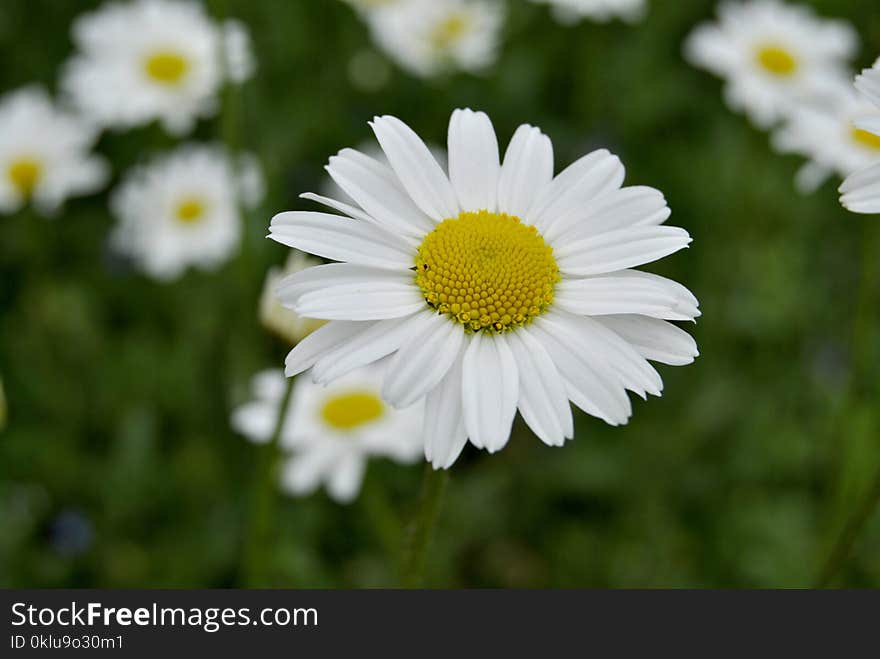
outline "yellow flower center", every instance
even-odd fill
[[[798,67],[798,62],[794,55],[784,48],[776,45],[770,45],[759,48],[756,57],[758,63],[767,71],[772,74],[783,77],[789,76],[795,73]]]
[[[18,190],[22,197],[30,197],[40,178],[42,173],[43,167],[40,161],[31,157],[21,157],[11,162],[8,166],[7,172],[9,179],[14,187]]]
[[[459,216],[442,221],[424,239],[418,250],[415,280],[430,307],[460,323],[471,331],[490,330],[500,332],[524,325],[545,311],[553,301],[555,284],[559,279],[559,270],[551,248],[533,226],[523,224],[517,216],[484,211],[462,212]]]
[[[459,39],[464,35],[469,25],[469,21],[466,15],[460,13],[451,15],[441,22],[435,27],[431,36],[433,42],[438,49],[446,49],[450,47]]]
[[[150,79],[160,84],[171,86],[179,83],[186,74],[190,66],[188,60],[178,52],[171,50],[154,52],[144,60],[144,69]]]
[[[371,391],[350,391],[333,396],[326,401],[321,410],[321,416],[328,425],[339,430],[350,430],[359,426],[376,420],[382,417],[385,411],[385,407],[380,397]]]
[[[179,202],[175,210],[175,216],[178,221],[184,224],[194,224],[199,222],[204,216],[206,211],[206,207],[203,201],[196,197],[184,198]]]
[[[856,142],[862,146],[867,147],[873,150],[880,150],[880,136],[865,130],[854,127],[851,128],[851,136]]]

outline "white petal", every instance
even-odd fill
[[[630,186],[607,194],[580,208],[574,208],[561,217],[542,233],[545,239],[551,243],[572,241],[607,232],[637,226],[650,226],[662,224],[669,218],[671,212],[662,193],[655,189],[643,186]]]
[[[541,189],[551,181],[553,176],[553,149],[551,140],[537,128],[527,125],[521,125],[516,131],[506,151],[498,182],[498,211],[525,219],[530,206]]]
[[[584,359],[602,360],[616,374],[624,387],[645,398],[646,394],[661,395],[663,386],[661,377],[653,367],[628,343],[617,334],[593,319],[584,317],[575,317],[559,312],[548,314],[548,318],[573,329],[580,340],[578,344],[571,346],[575,350],[581,351]]]
[[[551,357],[559,372],[566,381],[568,395],[572,402],[585,412],[602,419],[611,425],[625,424],[632,412],[631,404],[618,378],[602,360],[585,358],[585,349],[580,344],[584,341],[574,331],[557,323],[548,321],[545,315],[536,319],[530,328],[531,333],[540,341]]]
[[[625,170],[619,158],[602,149],[584,156],[564,170],[540,191],[527,213],[528,222],[537,226],[542,233],[547,232],[558,219],[575,210],[582,209],[592,201],[620,187],[625,177]]]
[[[415,249],[404,240],[372,224],[339,216],[321,213],[292,211],[278,214],[272,219],[269,237],[282,244],[329,259],[391,269],[408,269],[414,266]]]
[[[388,166],[364,154],[352,149],[344,149],[336,156],[330,158],[327,171],[340,188],[360,205],[377,222],[389,230],[402,232],[412,235],[422,235],[433,228],[433,221],[417,207]]]
[[[479,332],[473,335],[464,356],[462,379],[462,396],[465,424],[468,434],[477,445],[483,445],[491,454],[499,450],[508,442],[516,411],[518,392],[518,375],[516,362],[504,336]]]
[[[366,468],[366,458],[359,453],[352,451],[344,455],[332,469],[326,484],[328,494],[339,503],[350,503],[360,491]]]
[[[518,407],[525,422],[540,439],[550,446],[562,446],[566,438],[571,438],[573,434],[573,419],[563,380],[549,355],[540,342],[530,334],[527,328],[520,328],[509,334],[508,342],[516,360],[519,374],[519,394]]]
[[[285,277],[279,282],[274,292],[277,299],[286,305],[294,306],[302,295],[341,285],[355,285],[362,282],[383,282],[403,284],[412,284],[413,274],[408,271],[389,270],[348,263],[333,263],[310,267]]]
[[[404,188],[415,203],[426,214],[437,221],[458,216],[459,208],[455,193],[448,178],[427,147],[414,131],[396,117],[385,116],[377,118],[370,124],[391,166]]]
[[[281,482],[282,489],[291,494],[300,496],[312,493],[319,485],[338,458],[337,451],[316,449],[311,449],[302,452],[298,452],[287,461],[282,469]]]
[[[300,198],[312,201],[328,207],[340,212],[349,217],[369,223],[376,223],[375,219],[364,211],[349,204],[327,197],[313,193],[308,192],[300,194]]]
[[[856,79],[855,85],[857,89],[880,108],[880,67],[876,63],[874,68],[864,70]]]
[[[425,457],[435,469],[450,468],[460,454],[467,441],[467,434],[464,424],[462,401],[462,366],[463,350],[460,349],[455,361],[443,379],[426,397],[424,424]]]
[[[497,138],[491,121],[485,113],[467,109],[454,111],[451,117],[448,134],[449,166],[450,179],[462,209],[471,211],[482,210],[495,211],[497,204],[498,179],[500,171],[500,162]]]
[[[599,317],[596,321],[605,325],[617,333],[647,359],[670,365],[684,365],[692,363],[699,353],[695,340],[686,332],[671,323],[662,320],[635,315],[622,315]]]
[[[320,289],[300,296],[294,308],[295,312],[302,317],[329,320],[347,320],[360,321],[396,318],[410,315],[426,307],[422,293],[414,283],[377,280],[366,280],[352,284],[344,284]]]
[[[398,350],[413,334],[418,332],[426,325],[432,314],[427,311],[422,311],[408,317],[378,321],[365,330],[340,345],[331,351],[325,352],[314,365],[311,376],[315,382],[326,385],[354,370],[372,363]]]
[[[384,382],[382,393],[383,398],[397,408],[405,408],[424,397],[427,393],[437,386],[449,370],[460,352],[465,332],[463,327],[441,315],[435,314],[430,316],[431,320],[419,333],[412,336],[390,360]]]
[[[312,367],[318,359],[340,345],[350,340],[359,333],[369,328],[374,323],[366,322],[331,321],[314,331],[294,347],[287,356],[285,362],[285,375],[291,377]]]
[[[700,315],[696,298],[686,288],[674,281],[655,275],[632,270],[623,270],[618,272],[586,278],[564,279],[555,287],[554,304],[560,308],[578,315],[599,316],[613,314],[639,314],[672,320],[692,320]]]
[[[560,270],[565,274],[580,276],[603,274],[652,262],[685,248],[692,241],[686,230],[677,227],[659,226],[646,226],[608,232],[585,239],[561,245],[554,250]]]
[[[851,175],[844,181],[840,188],[841,195],[841,203],[849,210],[856,213],[864,213],[869,214],[880,213],[880,162]]]

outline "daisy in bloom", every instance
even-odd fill
[[[0,97],[0,213],[14,213],[31,201],[42,214],[53,214],[68,197],[91,193],[103,186],[109,176],[109,168],[104,160],[89,153],[97,137],[96,131],[77,118],[56,108],[45,91],[38,87],[27,87]]]
[[[552,5],[554,15],[559,22],[568,24],[577,22],[584,18],[602,22],[606,22],[616,18],[621,18],[628,21],[634,21],[642,18],[646,10],[646,0],[532,0],[535,2]]]
[[[282,488],[294,495],[307,495],[323,484],[332,498],[346,504],[355,498],[361,487],[368,459],[373,456],[384,457],[407,464],[417,461],[422,453],[421,431],[425,405],[416,404],[400,411],[390,407],[380,397],[382,366],[374,365],[351,372],[325,388],[302,378],[296,381],[282,430],[281,447],[290,454],[282,474]],[[280,370],[265,371],[254,378],[253,388],[256,399],[237,409],[232,416],[232,426],[254,442],[267,443],[271,437],[278,418],[285,390],[285,376]]]
[[[496,58],[503,19],[503,6],[495,0],[404,0],[365,14],[376,44],[404,69],[415,75],[428,77],[457,69],[477,74],[493,64]]]
[[[553,178],[553,144],[539,129],[525,124],[516,130],[502,161],[492,123],[485,113],[457,109],[452,115],[448,135],[448,176],[421,139],[397,117],[376,117],[371,125],[389,165],[347,148],[330,159],[328,172],[355,204],[307,194],[303,196],[343,213],[285,212],[272,218],[269,237],[283,244],[336,261],[292,275],[277,288],[281,301],[302,315],[331,321],[298,344],[285,361],[289,377],[309,369],[315,382],[329,383],[359,367],[390,355],[382,390],[383,398],[401,409],[426,398],[425,453],[435,468],[451,466],[468,440],[492,453],[506,445],[517,409],[536,435],[549,445],[559,446],[574,433],[569,399],[579,408],[614,425],[626,423],[632,412],[626,390],[660,395],[662,380],[646,359],[672,364],[689,364],[698,353],[692,338],[667,320],[692,320],[699,315],[697,300],[682,284],[632,269],[685,248],[692,240],[685,230],[663,225],[671,213],[661,192],[647,187],[621,187],[625,171],[619,159],[603,149],[586,155]]]
[[[820,19],[806,6],[784,4],[776,0],[751,0],[743,2],[724,2],[719,6],[717,23],[699,25],[686,40],[685,55],[692,64],[710,71],[726,80],[725,99],[733,110],[745,112],[756,125],[766,128],[785,117],[794,106],[806,100],[827,98],[837,89],[840,79],[847,76],[847,61],[853,57],[857,48],[857,35],[849,24],[841,21]]]
[[[880,106],[875,105],[848,86],[842,87],[835,100],[835,107],[805,106],[796,109],[774,136],[773,145],[782,152],[804,155],[810,159],[797,175],[797,185],[803,192],[812,192],[834,172],[845,177],[880,160],[880,137],[868,130],[871,126],[880,127]]]
[[[132,171],[113,195],[110,206],[119,221],[112,240],[117,249],[128,256],[148,275],[161,280],[171,280],[179,277],[188,266],[211,269],[226,261],[238,247],[241,230],[240,206],[252,207],[261,200],[252,196],[253,163],[251,159],[234,162],[221,147],[186,145]]]
[[[275,289],[285,277],[296,273],[313,266],[320,265],[321,261],[303,253],[292,250],[283,268],[272,268],[268,273],[261,296],[259,306],[259,318],[264,327],[291,345],[295,345],[313,331],[323,325],[325,321],[301,317],[281,304],[275,294]]]
[[[239,83],[253,72],[253,58],[249,51],[249,37],[243,25],[237,22],[220,25],[206,14],[201,4],[185,0],[134,0],[130,2],[113,2],[78,18],[73,25],[72,38],[79,52],[67,63],[62,82],[63,90],[83,115],[106,127],[125,128],[142,125],[158,118],[170,133],[181,134],[188,132],[198,118],[212,115],[216,111],[218,92],[225,79]]]
[[[872,164],[850,175],[840,188],[842,204],[852,212],[873,214],[880,213],[880,111],[880,60],[878,60],[872,69],[866,70],[856,79],[856,88],[874,105],[874,111],[859,119],[855,125],[858,137],[878,151]]]

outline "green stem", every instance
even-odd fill
[[[269,549],[272,541],[273,523],[276,508],[278,477],[277,470],[281,453],[281,437],[292,397],[294,378],[288,378],[285,392],[282,398],[272,435],[269,442],[261,447],[252,494],[251,508],[248,532],[244,548],[242,579],[244,586],[254,588],[267,587],[269,583]]]
[[[403,553],[402,585],[407,588],[417,588],[422,586],[424,577],[424,567],[428,547],[444,493],[449,479],[448,470],[435,470],[427,463],[425,467],[417,512],[405,534]]]
[[[867,524],[872,514],[880,502],[880,468],[878,470],[872,485],[866,496],[855,513],[850,519],[839,536],[816,584],[820,588],[827,587],[849,556],[861,532]]]
[[[880,232],[873,217],[863,217],[863,231],[860,280],[857,305],[853,327],[850,373],[845,394],[839,408],[839,413],[834,415],[836,421],[834,431],[841,425],[844,417],[857,406],[862,396],[870,397],[875,375],[872,371],[874,344],[872,334],[875,330],[873,322],[878,281],[878,263],[877,254],[880,247]],[[838,536],[816,582],[817,587],[826,587],[843,566],[872,514],[880,502],[880,467],[870,485],[864,499],[848,520]],[[851,462],[856,451],[850,450],[847,457]]]

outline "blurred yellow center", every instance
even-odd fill
[[[369,391],[351,391],[329,398],[325,403],[321,411],[321,415],[324,421],[332,427],[341,430],[349,430],[378,419],[384,414],[384,404],[379,396]]]
[[[38,159],[27,157],[23,157],[12,161],[8,166],[7,173],[10,181],[23,197],[30,197],[40,178],[43,167]]]
[[[795,57],[786,49],[778,46],[771,46],[760,47],[757,53],[757,61],[765,70],[775,75],[782,76],[788,76],[794,74],[798,67],[798,63]]]
[[[189,63],[187,59],[179,53],[174,51],[169,50],[156,52],[150,55],[145,59],[144,64],[145,70],[147,74],[153,81],[166,85],[173,85],[179,83],[189,69]]]
[[[860,145],[876,150],[880,150],[880,136],[874,134],[868,131],[854,127],[853,127],[851,131],[852,138]]]
[[[443,49],[450,47],[453,44],[466,32],[468,25],[468,20],[466,16],[462,14],[452,14],[447,18],[436,26],[432,35],[432,41],[438,48]]]
[[[521,326],[545,311],[554,299],[554,287],[559,278],[559,270],[551,248],[533,226],[522,223],[518,217],[485,211],[461,213],[458,217],[446,219],[424,238],[416,258],[416,282],[430,307],[460,323],[471,331],[490,330],[500,332]]]
[[[180,201],[177,206],[175,212],[176,219],[182,223],[187,224],[193,224],[198,222],[205,216],[205,205],[203,201],[198,198],[186,198]]]

